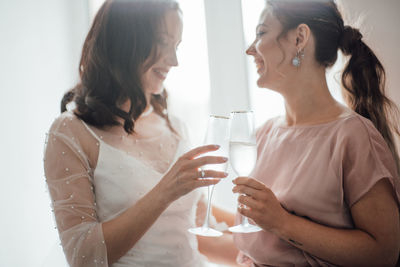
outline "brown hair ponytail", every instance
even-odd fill
[[[385,70],[381,63],[371,49],[363,42],[361,33],[356,29],[349,26],[345,26],[339,43],[339,47],[342,51],[344,55],[349,55],[350,57],[343,71],[342,77],[343,93],[345,99],[349,107],[350,107],[359,114],[371,120],[383,137],[388,145],[396,161],[398,173],[400,174],[400,162],[393,134],[400,136],[400,131],[398,123],[399,111],[395,104],[385,95]]]

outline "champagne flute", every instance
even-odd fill
[[[229,118],[227,117],[212,115],[210,115],[205,139],[204,144],[216,144],[220,146],[218,150],[210,152],[204,155],[221,156],[228,157],[229,141]],[[203,225],[200,227],[192,228],[188,229],[189,232],[197,235],[206,236],[221,236],[223,233],[217,230],[210,228],[209,224],[209,220],[211,207],[211,200],[215,185],[209,185],[208,188],[208,198],[206,216]],[[207,169],[213,169],[219,171],[226,171],[228,165],[226,162],[221,164],[210,164],[202,166],[201,169],[203,171]]]
[[[230,136],[230,162],[233,169],[239,176],[246,176],[250,175],[255,165],[257,158],[256,140],[255,131],[254,115],[252,111],[235,111],[231,113]],[[259,226],[250,224],[248,218],[242,215],[241,218],[241,224],[229,228],[229,231],[237,233],[250,233],[263,230]]]

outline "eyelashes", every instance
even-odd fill
[[[167,41],[158,40],[158,45],[159,49],[162,49],[164,51],[170,51],[170,49],[172,49],[176,51],[178,51],[180,43],[176,45],[174,43]]]
[[[256,37],[259,38],[265,34],[267,33],[265,31],[261,31],[256,33]]]

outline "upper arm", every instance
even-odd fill
[[[64,120],[60,119],[54,123],[52,128],[49,133],[47,143],[45,149],[44,166],[46,181],[48,186],[57,225],[62,245],[68,261],[71,266],[94,266],[95,263],[100,263],[95,266],[107,266],[107,256],[101,224],[99,223],[96,212],[96,202],[93,183],[93,172],[89,159],[82,143],[87,143],[79,134],[74,127],[74,121],[64,118]]]
[[[356,228],[369,234],[377,243],[384,253],[389,253],[386,255],[397,255],[398,257],[400,246],[400,234],[399,209],[395,197],[395,193],[392,185],[389,179],[383,178],[376,183],[366,194],[351,207],[351,214]]]
[[[49,133],[49,138],[45,153],[44,169],[47,183],[52,203],[57,225],[61,232],[69,229],[77,224],[87,220],[91,221],[95,219],[95,212],[94,205],[95,201],[90,167],[89,167],[85,158],[80,149],[73,144],[68,142],[65,136],[55,133]]]
[[[95,160],[89,156],[87,146],[91,144],[96,147],[95,142],[91,141],[82,123],[77,118],[61,116],[54,123],[48,134],[45,150],[44,161],[44,168],[46,179],[54,210],[55,215],[59,230],[64,231],[82,222],[96,220],[94,188],[92,176],[93,172],[92,164]]]

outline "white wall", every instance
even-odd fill
[[[54,226],[49,206],[49,198],[46,189],[43,174],[42,154],[45,134],[52,121],[59,113],[59,101],[64,91],[73,85],[77,77],[77,69],[81,46],[88,27],[86,1],[78,0],[16,0],[10,1],[0,0],[0,119],[1,123],[0,152],[0,197],[1,209],[0,232],[0,266],[40,266],[48,251],[57,240],[56,231],[51,230]]]

